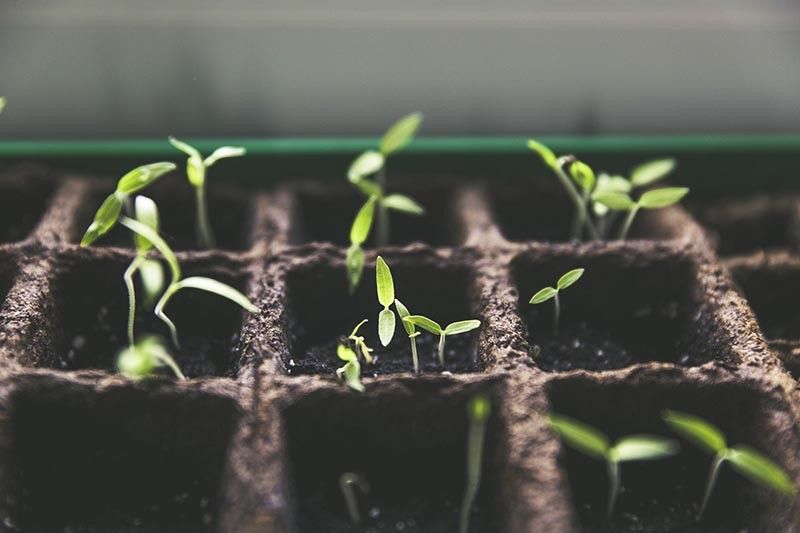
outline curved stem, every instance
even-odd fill
[[[169,329],[173,343],[178,350],[180,346],[178,338],[177,328],[170,318],[164,313],[164,308],[172,296],[178,289],[177,283],[172,283],[166,290],[155,306],[154,311],[155,315],[167,325]]]
[[[707,480],[703,498],[700,509],[696,519],[700,520],[706,509],[721,466],[725,459],[725,454],[717,454],[712,463],[709,471],[709,475]]]
[[[176,256],[170,247],[160,236],[157,232],[145,224],[125,216],[121,216],[119,220],[120,224],[143,237],[152,243],[155,248],[159,251],[167,262],[171,270],[172,284],[177,283],[181,277],[181,269]]]
[[[625,220],[620,232],[618,239],[620,240],[624,240],[626,239],[633,221],[640,207],[636,206],[630,210],[626,216]]]
[[[198,244],[205,248],[213,248],[215,245],[215,240],[208,213],[205,184],[195,188],[196,202],[196,231]]]
[[[438,347],[438,355],[441,366],[444,368],[445,364],[445,357],[444,353],[445,343],[445,334],[441,332]]]
[[[579,222],[579,226],[585,226],[591,240],[597,239],[598,235],[595,227],[588,215],[586,207],[575,187],[570,179],[563,170],[561,160],[553,169],[564,187],[567,191],[575,207]]]
[[[482,466],[482,461],[485,433],[486,422],[482,421],[472,420],[469,429],[467,445],[467,482],[460,512],[459,533],[467,533],[469,526],[469,516],[480,485]]]
[[[172,357],[166,354],[157,354],[156,357],[163,363],[170,368],[177,377],[181,380],[185,380],[186,378],[175,361]]]
[[[608,473],[609,477],[609,494],[606,514],[607,518],[611,518],[616,501],[619,488],[620,477],[619,474],[619,464],[617,461],[607,460]]]
[[[136,298],[133,277],[145,258],[138,254],[125,271],[123,275],[124,282],[127,289],[129,303],[127,329],[128,341],[130,345],[134,345],[134,325],[136,306]]]

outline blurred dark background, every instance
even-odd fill
[[[424,135],[787,132],[800,130],[800,2],[784,0],[564,1],[509,0],[504,2],[407,0],[403,2],[279,0],[142,0],[125,2],[108,0],[0,0],[0,93],[10,101],[0,124],[1,138],[51,138],[213,136],[377,135],[394,119],[416,108],[426,113]]]

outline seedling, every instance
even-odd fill
[[[117,368],[119,372],[130,379],[136,380],[151,376],[158,368],[166,366],[181,380],[186,379],[177,364],[159,338],[155,336],[146,336],[136,343],[132,343],[120,352],[117,361]]]
[[[619,240],[625,240],[635,217],[640,209],[657,209],[667,207],[676,204],[690,191],[687,187],[670,187],[646,191],[635,202],[627,193],[617,192],[603,192],[594,196],[594,200],[615,211],[627,212],[626,216],[618,237]]]
[[[336,370],[337,377],[344,380],[346,385],[355,391],[363,393],[366,390],[360,380],[361,367],[356,353],[350,348],[340,343],[337,347],[337,356],[346,364]]]
[[[241,147],[234,147],[226,146],[216,149],[210,156],[203,158],[199,151],[188,144],[170,136],[169,141],[174,147],[188,155],[186,170],[189,183],[194,187],[196,200],[196,232],[199,245],[206,248],[211,248],[215,246],[215,240],[209,218],[206,194],[206,176],[208,169],[221,159],[236,157],[240,157],[246,154],[246,150]]]
[[[472,319],[453,322],[442,328],[440,324],[422,315],[411,315],[403,318],[403,322],[408,322],[423,329],[435,335],[439,335],[438,354],[439,361],[441,366],[445,367],[445,341],[446,337],[466,333],[480,327],[481,323],[479,320]]]
[[[415,373],[419,373],[419,367],[416,337],[420,335],[420,332],[416,331],[416,328],[413,322],[404,319],[412,315],[403,303],[395,298],[395,307],[398,315],[409,338],[411,345],[411,351],[413,367]]]
[[[346,472],[341,475],[339,479],[340,489],[342,493],[348,513],[354,525],[360,524],[361,519],[354,487],[359,489],[364,494],[369,493],[370,489],[370,485],[363,477],[351,472]]]
[[[633,461],[662,459],[676,454],[679,448],[675,441],[652,435],[633,435],[621,438],[612,445],[608,437],[592,426],[564,416],[553,413],[549,417],[550,425],[566,444],[589,456],[606,462],[609,479],[609,493],[606,513],[608,518],[612,515],[619,490],[620,482],[620,463]]]
[[[372,349],[368,347],[363,336],[358,335],[358,329],[369,320],[364,319],[355,326],[348,338],[354,345],[356,352],[359,352],[367,363],[372,363],[373,360],[371,355]]]
[[[387,347],[393,338],[396,326],[396,318],[394,312],[389,308],[395,300],[393,278],[391,272],[388,266],[381,256],[378,256],[376,262],[376,284],[378,301],[383,307],[378,316],[378,334],[382,345]]]
[[[784,470],[765,456],[743,445],[728,447],[725,436],[720,429],[703,419],[694,415],[668,410],[663,415],[665,422],[675,431],[695,444],[700,448],[714,455],[711,465],[697,519],[700,520],[706,509],[720,470],[724,462],[729,462],[734,469],[752,481],[787,495],[792,496],[796,494],[796,488]]]
[[[487,421],[491,413],[491,403],[487,394],[477,394],[470,398],[467,408],[469,423],[469,430],[467,444],[467,469],[466,476],[467,482],[460,512],[459,533],[467,533],[469,526],[469,516],[476,496],[480,486],[482,467],[482,460]]]
[[[346,260],[346,268],[349,288],[351,293],[355,291],[360,281],[364,266],[364,252],[362,247],[368,236],[373,222],[375,204],[377,200],[377,196],[370,196],[358,212],[351,227],[350,234],[350,246],[347,251]]]
[[[5,97],[0,97],[0,113],[2,113],[6,105],[6,101]]]
[[[560,316],[560,300],[559,295],[561,290],[568,288],[581,278],[584,273],[585,269],[581,268],[577,268],[569,271],[561,276],[557,281],[556,288],[548,287],[543,288],[533,295],[529,302],[531,304],[537,305],[552,299],[554,300],[554,336],[558,336]]]

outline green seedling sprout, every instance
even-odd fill
[[[354,487],[358,488],[364,494],[369,493],[370,486],[367,480],[357,474],[350,472],[346,472],[341,475],[339,479],[339,484],[349,516],[354,525],[360,524],[361,519]]]
[[[2,113],[6,105],[6,98],[1,96],[0,97],[0,113]]]
[[[348,338],[353,343],[356,352],[360,353],[366,362],[371,364],[373,360],[371,353],[374,350],[367,346],[364,336],[358,335],[358,331],[362,325],[368,322],[368,320],[364,319],[355,326]]]
[[[679,448],[675,441],[656,436],[643,434],[639,435],[633,435],[621,438],[612,445],[607,437],[594,427],[567,417],[553,413],[549,416],[550,425],[566,444],[589,456],[606,462],[609,478],[609,494],[606,512],[607,518],[612,516],[620,485],[620,463],[633,461],[662,459],[676,454]]]
[[[581,278],[584,273],[585,269],[581,268],[577,268],[569,271],[561,276],[557,281],[556,288],[548,287],[543,288],[533,295],[528,304],[540,304],[552,299],[554,300],[554,336],[558,336],[560,316],[560,300],[559,295],[561,290],[568,288]]]
[[[346,363],[336,370],[337,377],[344,380],[346,385],[355,391],[363,393],[366,390],[360,380],[361,367],[356,352],[345,345],[339,344],[337,347],[337,356]]]
[[[633,200],[629,194],[620,192],[603,192],[594,196],[594,200],[604,205],[611,210],[625,212],[627,213],[619,234],[618,239],[625,240],[635,217],[640,209],[657,209],[667,207],[676,204],[690,191],[686,187],[668,187],[644,192],[637,201]]]
[[[357,214],[351,227],[350,234],[350,246],[347,251],[346,258],[346,268],[349,288],[351,293],[355,291],[360,281],[363,272],[364,264],[364,256],[363,245],[369,234],[373,221],[375,206],[377,200],[377,196],[370,196],[366,201]]]
[[[403,322],[408,322],[428,332],[439,336],[438,353],[439,362],[443,368],[445,365],[445,340],[447,336],[452,336],[469,332],[480,327],[481,323],[479,320],[472,319],[453,322],[442,328],[440,324],[422,315],[411,315],[403,318]]]
[[[482,467],[483,452],[487,421],[491,413],[491,404],[488,394],[477,394],[470,398],[467,408],[469,423],[469,430],[467,444],[467,473],[466,477],[467,481],[460,512],[459,533],[467,533],[469,526],[469,518],[472,507],[480,486]]]
[[[245,156],[246,152],[245,148],[226,146],[218,148],[208,157],[203,158],[199,151],[190,145],[173,137],[169,137],[169,142],[176,148],[188,156],[186,169],[188,181],[195,188],[196,206],[196,232],[198,244],[203,247],[210,248],[215,247],[215,241],[209,217],[208,210],[206,188],[206,177],[208,169],[221,159]]]
[[[392,339],[396,328],[396,318],[394,313],[390,307],[395,301],[395,294],[392,274],[387,264],[381,256],[378,256],[376,262],[376,279],[377,297],[379,302],[383,307],[378,316],[378,333],[380,341],[383,346],[388,346]]]
[[[126,348],[121,351],[117,359],[117,368],[119,372],[129,379],[137,380],[145,378],[153,374],[158,368],[166,366],[181,380],[186,379],[179,367],[159,338],[155,336],[146,336],[136,343],[132,343]]]
[[[404,304],[395,298],[395,307],[398,315],[409,338],[411,345],[411,351],[413,367],[415,373],[419,373],[419,365],[416,338],[421,333],[417,331],[413,322],[404,320],[411,315],[409,311]]]
[[[788,475],[777,464],[758,452],[742,445],[728,447],[726,438],[720,429],[700,417],[676,411],[666,410],[663,415],[665,422],[676,432],[714,456],[711,465],[697,519],[701,519],[707,507],[721,467],[725,462],[729,462],[734,469],[752,481],[787,495],[794,496],[797,490]]]

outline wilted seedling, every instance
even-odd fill
[[[560,291],[569,287],[581,278],[586,269],[578,268],[569,271],[561,276],[558,280],[555,288],[549,286],[542,289],[535,293],[528,303],[533,304],[539,304],[554,299],[554,336],[558,336],[560,316],[560,300],[559,295]]]
[[[381,256],[378,256],[376,262],[376,284],[378,301],[383,307],[378,316],[378,334],[382,345],[387,347],[393,338],[396,326],[396,318],[394,312],[389,308],[395,300],[393,278],[391,272],[388,266]]]
[[[166,366],[175,374],[177,378],[182,380],[186,379],[177,364],[159,338],[155,336],[146,336],[136,343],[132,343],[126,348],[121,351],[117,359],[117,370],[126,377],[137,380],[150,376],[158,369]]]
[[[206,194],[206,171],[218,161],[225,158],[240,157],[246,154],[246,150],[241,147],[233,147],[227,146],[216,149],[210,156],[203,158],[199,151],[190,145],[171,136],[168,141],[176,148],[189,156],[186,169],[189,182],[195,188],[196,206],[196,231],[198,244],[208,249],[216,245],[209,217]]]
[[[422,315],[411,315],[403,318],[403,322],[409,322],[435,335],[439,335],[438,356],[441,366],[445,367],[445,341],[446,337],[466,333],[480,327],[481,321],[473,319],[458,321],[448,324],[444,329],[436,322]]]
[[[467,533],[469,526],[469,517],[474,501],[479,489],[481,480],[483,452],[487,421],[491,413],[491,403],[488,395],[481,393],[470,398],[467,408],[469,423],[469,430],[467,444],[466,479],[466,486],[460,512],[459,533]]]
[[[358,335],[358,331],[362,325],[368,322],[368,320],[364,319],[355,326],[348,338],[349,341],[353,342],[355,347],[355,351],[360,352],[366,363],[372,363],[373,360],[371,355],[372,349],[368,347],[363,336]]]
[[[403,326],[410,340],[411,346],[411,351],[413,367],[415,373],[419,373],[419,365],[416,338],[421,333],[417,331],[413,322],[404,319],[412,315],[403,303],[395,298],[395,307],[400,318]]]
[[[694,415],[668,410],[663,413],[664,420],[672,429],[704,450],[714,455],[697,518],[701,518],[705,511],[722,465],[727,461],[737,471],[752,481],[792,497],[798,491],[789,477],[777,464],[758,452],[742,445],[728,447],[726,439],[721,430],[707,421]]]
[[[367,494],[370,490],[370,486],[366,479],[356,473],[346,472],[339,477],[339,484],[349,516],[354,525],[360,524],[361,520],[361,516],[359,511],[358,504],[354,488],[358,488],[362,493]]]
[[[628,194],[620,192],[604,192],[593,196],[594,200],[599,203],[614,211],[621,211],[627,213],[619,234],[618,239],[622,240],[626,239],[634,219],[640,209],[657,209],[667,207],[676,204],[690,191],[687,187],[668,187],[644,192],[636,202]]]
[[[337,377],[344,380],[346,385],[352,389],[362,393],[366,390],[360,380],[361,367],[356,352],[342,344],[337,345],[337,356],[346,364],[336,370]]]
[[[662,459],[676,454],[679,448],[675,441],[652,435],[633,435],[621,438],[612,445],[607,437],[594,427],[567,417],[553,413],[549,418],[551,426],[568,445],[589,456],[606,462],[609,478],[609,494],[606,512],[608,517],[612,516],[620,485],[620,463],[633,461]]]

